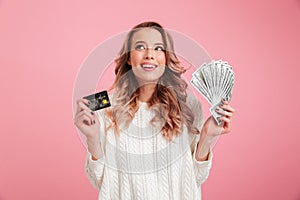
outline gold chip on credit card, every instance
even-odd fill
[[[93,94],[88,96],[82,97],[90,101],[89,108],[94,111],[95,111],[111,106],[109,99],[109,97],[107,92],[106,90],[98,93]]]

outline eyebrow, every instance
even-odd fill
[[[144,41],[136,41],[135,44],[140,43],[148,44]],[[160,45],[164,46],[164,44],[160,42],[158,43],[153,44],[156,45]]]

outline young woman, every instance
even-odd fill
[[[231,129],[231,122],[234,110],[227,101],[223,101],[222,109],[218,111],[222,116],[223,125],[219,127],[211,116],[204,122],[203,112],[200,104],[197,99],[187,94],[187,83],[180,77],[186,70],[180,63],[174,52],[172,38],[162,26],[155,22],[145,22],[136,26],[129,32],[117,59],[115,71],[116,77],[112,88],[113,92],[110,96],[112,107],[93,112],[88,107],[89,102],[84,99],[77,100],[77,109],[75,119],[75,124],[86,137],[88,148],[85,170],[90,181],[99,191],[99,199],[181,199],[201,199],[201,190],[200,186],[208,177],[212,161],[212,154],[210,146],[214,138],[221,134],[228,133]]]

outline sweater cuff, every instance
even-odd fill
[[[104,158],[105,160],[104,156],[96,160],[94,160],[92,159],[92,155],[91,153],[87,151],[87,163],[90,169],[93,169],[96,173],[102,171],[104,164]]]
[[[213,155],[211,146],[210,146],[208,159],[204,161],[199,161],[196,159],[196,155],[197,145],[195,145],[193,154],[193,158],[194,162],[198,165],[204,165],[209,163],[212,162]]]

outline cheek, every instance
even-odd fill
[[[136,52],[131,52],[130,55],[129,62],[130,62],[132,66],[136,66],[136,65],[140,60],[142,57],[140,53]]]
[[[163,66],[162,65],[159,71],[159,75],[160,77],[164,74],[165,70],[165,65],[162,64]]]
[[[160,55],[158,55],[157,60],[158,61],[160,65],[165,65],[166,63],[166,58],[164,54]]]

